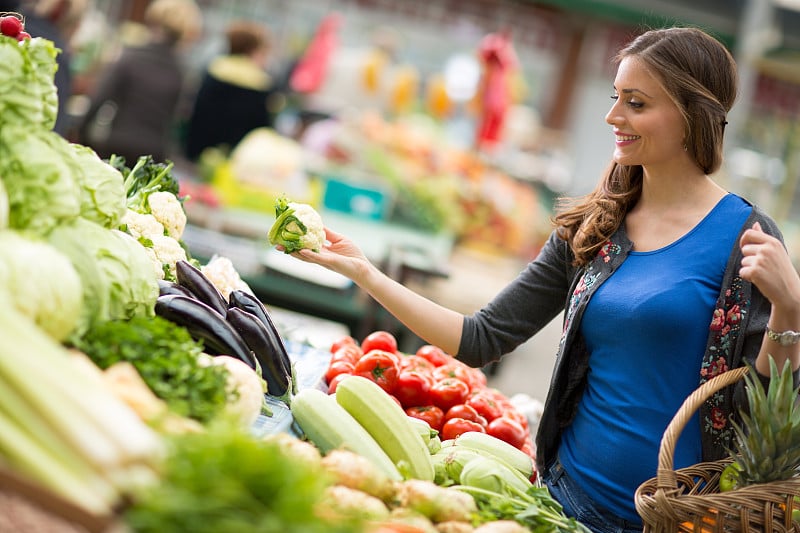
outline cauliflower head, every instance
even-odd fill
[[[137,239],[151,239],[155,236],[162,236],[166,233],[164,227],[153,215],[147,214],[143,214],[130,209],[127,209],[120,223],[126,228],[128,233]]]
[[[292,253],[305,248],[319,253],[325,241],[325,233],[323,221],[318,212],[309,204],[290,202],[283,196],[276,203],[276,219],[269,231],[268,236],[270,244],[283,246],[285,254]]]
[[[187,216],[180,201],[172,192],[164,191],[159,191],[150,194],[147,201],[150,208],[150,212],[157,221],[161,223],[169,236],[179,241],[184,231],[187,221]]]
[[[176,280],[176,262],[180,260],[186,261],[187,257],[184,249],[178,241],[166,235],[157,235],[148,238],[152,241],[152,246],[145,246],[144,248],[153,265],[155,271],[159,279],[167,279],[172,281]]]
[[[201,266],[201,271],[212,283],[220,292],[227,301],[232,290],[241,290],[252,294],[252,290],[246,282],[242,280],[238,272],[230,259],[224,256],[214,255],[210,261],[205,265]]]

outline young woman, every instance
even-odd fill
[[[698,29],[672,28],[646,32],[620,51],[611,107],[606,118],[616,142],[611,164],[593,193],[559,203],[554,230],[540,254],[486,306],[471,316],[463,316],[425,299],[387,278],[345,237],[327,229],[328,245],[319,253],[304,251],[295,255],[348,276],[424,340],[442,347],[470,365],[482,366],[515,349],[563,311],[564,321],[554,372],[536,440],[539,473],[566,512],[597,532],[641,531],[642,526],[633,501],[636,488],[656,473],[659,443],[665,429],[685,398],[707,379],[750,361],[766,383],[771,355],[781,369],[788,358],[794,371],[800,366],[800,337],[790,333],[800,330],[800,280],[785,249],[775,222],[756,206],[717,185],[710,177],[721,165],[726,116],[736,97],[736,67],[732,57],[722,44]],[[683,432],[675,450],[675,468],[722,458],[732,437],[730,418],[738,409],[733,390],[726,390],[710,399]]]

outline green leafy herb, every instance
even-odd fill
[[[149,213],[148,197],[154,192],[165,191],[179,196],[179,182],[172,172],[174,163],[169,161],[162,163],[155,162],[151,156],[141,156],[132,168],[128,168],[123,157],[112,155],[107,162],[121,172],[124,178],[124,185],[128,208],[141,213]]]
[[[561,506],[550,494],[546,487],[530,486],[525,493],[509,485],[500,492],[464,485],[456,485],[452,487],[467,492],[474,497],[478,508],[474,521],[475,525],[500,520],[514,520],[528,528],[535,533],[565,533],[570,532],[589,533],[589,529],[573,518],[569,518],[564,515]]]
[[[124,514],[124,522],[136,533],[252,533],[355,533],[363,530],[364,525],[356,518],[333,521],[321,519],[314,510],[330,482],[318,463],[292,456],[276,441],[256,439],[238,428],[222,423],[213,423],[204,434],[189,434],[173,437],[171,451],[165,462],[165,467],[160,484],[139,494]]]
[[[173,412],[206,423],[222,412],[228,401],[226,389],[227,370],[217,365],[204,365],[199,361],[203,346],[192,338],[186,329],[160,317],[135,317],[129,320],[119,320],[104,322],[94,327],[76,343],[76,347],[88,355],[102,370],[120,361],[126,361],[132,364],[155,395],[164,400]]]

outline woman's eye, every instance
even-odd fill
[[[634,109],[639,109],[643,107],[644,103],[632,99],[628,99],[624,101],[626,105]],[[614,101],[618,101],[620,97],[618,94],[614,94],[609,97]]]

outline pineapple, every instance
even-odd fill
[[[753,369],[745,376],[749,410],[741,409],[741,424],[734,423],[735,439],[734,462],[738,487],[792,478],[800,473],[800,407],[797,402],[798,389],[793,387],[791,366],[788,360],[780,373],[774,360],[770,357],[770,384],[766,392]]]

